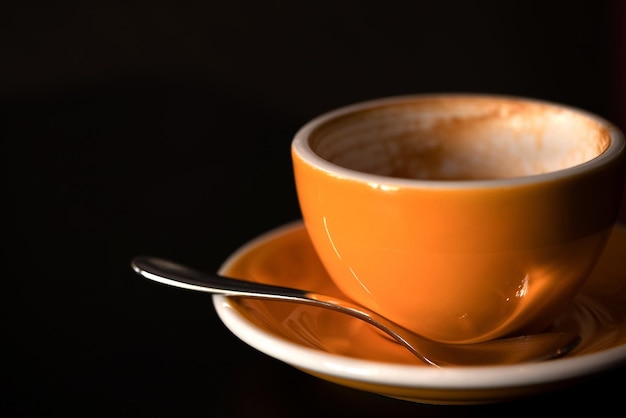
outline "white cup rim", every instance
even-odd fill
[[[523,186],[557,180],[585,174],[620,158],[626,151],[626,140],[622,131],[608,120],[598,115],[576,107],[560,103],[520,96],[472,93],[434,93],[394,96],[369,100],[341,107],[324,113],[309,121],[297,131],[292,141],[292,150],[302,161],[323,171],[336,176],[370,184],[379,184],[391,187],[414,188],[458,189]],[[322,158],[310,147],[309,138],[316,129],[330,121],[346,115],[370,108],[386,106],[424,99],[445,97],[454,98],[484,98],[520,101],[564,109],[596,122],[606,130],[611,138],[607,149],[591,160],[569,167],[549,172],[508,178],[457,180],[408,179],[364,172],[340,166]]]

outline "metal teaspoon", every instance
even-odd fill
[[[552,359],[562,356],[570,352],[580,343],[581,339],[578,335],[559,332],[548,332],[498,339],[480,343],[468,344],[446,344],[433,341],[415,334],[374,312],[353,303],[317,293],[303,290],[235,279],[212,273],[203,272],[168,260],[149,256],[137,256],[131,260],[132,269],[140,275],[148,279],[165,284],[186,289],[230,296],[245,297],[301,303],[324,308],[347,314],[364,321],[378,328],[410,351],[413,355],[426,364],[437,367],[448,366],[470,366],[511,364]]]

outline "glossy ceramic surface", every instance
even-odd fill
[[[313,245],[338,288],[355,301],[424,336],[443,342],[466,343],[488,340],[511,333],[532,332],[543,329],[571,302],[589,273],[616,218],[623,187],[626,153],[623,135],[614,126],[596,116],[561,105],[520,98],[473,95],[420,95],[376,100],[332,111],[308,123],[295,136],[291,150],[301,212]]]
[[[331,311],[297,304],[213,296],[214,305],[222,321],[234,334],[252,347],[312,375],[343,385],[384,395],[424,403],[447,404],[465,404],[503,401],[570,385],[595,373],[626,361],[626,261],[622,251],[626,246],[626,227],[619,225],[614,228],[608,246],[591,278],[581,294],[551,325],[553,329],[580,333],[584,341],[570,356],[551,361],[511,366],[459,367],[431,368],[418,363],[406,350],[363,322]],[[324,269],[301,222],[295,222],[275,229],[243,245],[223,264],[222,273],[255,281],[301,288],[328,294],[341,295]]]

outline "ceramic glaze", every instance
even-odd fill
[[[296,134],[292,147],[295,181],[304,222],[321,261],[340,290],[355,301],[428,338],[449,343],[473,343],[515,333],[540,331],[564,309],[584,284],[605,243],[618,212],[623,186],[626,154],[623,134],[604,119],[570,107],[527,99],[494,96],[440,95],[383,99],[338,109],[311,121]]]

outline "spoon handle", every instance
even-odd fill
[[[425,363],[436,367],[436,363],[416,349],[417,344],[427,344],[426,340],[416,335],[408,335],[406,330],[401,331],[398,326],[380,315],[347,301],[320,294],[303,290],[253,282],[235,279],[190,268],[171,261],[149,256],[137,256],[130,263],[135,272],[148,279],[165,284],[190,290],[221,294],[229,296],[239,296],[273,300],[297,302],[338,311],[363,320],[379,328],[408,349],[417,357]]]
[[[135,272],[150,280],[173,286],[202,292],[222,294],[229,296],[242,296],[276,300],[297,301],[302,301],[311,293],[304,290],[290,288],[235,279],[217,274],[212,274],[189,268],[171,261],[149,256],[137,256],[130,263]]]

